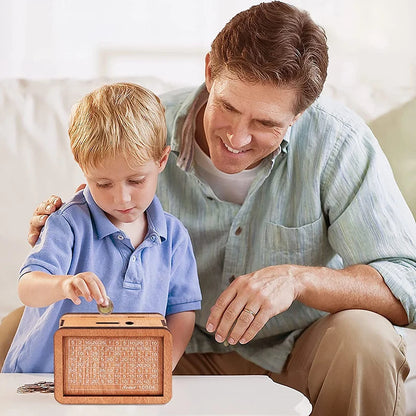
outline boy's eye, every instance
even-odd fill
[[[100,188],[107,188],[111,186],[111,184],[109,183],[97,183],[97,187]]]
[[[129,183],[135,185],[143,184],[145,181],[145,179],[134,179],[136,180],[131,179],[130,181],[129,179]]]

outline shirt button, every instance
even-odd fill
[[[154,242],[156,241],[156,236],[154,235],[151,236],[151,241]]]
[[[131,255],[131,259],[134,263],[136,261],[136,257],[134,254],[132,257]]]
[[[124,239],[123,235],[119,234],[117,238],[120,240],[123,240]]]
[[[241,234],[242,230],[242,228],[240,227],[238,227],[235,232],[235,235],[238,236]]]

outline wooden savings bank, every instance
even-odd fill
[[[169,402],[172,395],[172,338],[163,316],[158,314],[113,314],[109,315],[93,314],[67,314],[62,316],[59,328],[54,335],[55,373],[55,397],[58,402],[66,404],[160,404]]]

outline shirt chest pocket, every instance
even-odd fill
[[[317,265],[324,265],[334,254],[332,249],[329,244],[327,236],[327,227],[323,214],[317,220],[299,227],[288,227],[268,221],[265,225],[265,254],[268,258],[263,260],[270,264],[294,264],[314,266]]]

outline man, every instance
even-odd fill
[[[172,148],[172,156],[159,182],[158,195],[165,209],[180,218],[190,232],[197,261],[203,302],[187,352],[178,365],[176,374],[268,374],[276,381],[301,390],[313,404],[313,415],[402,415],[405,411],[404,383],[408,370],[403,342],[392,325],[405,325],[416,321],[416,228],[414,220],[397,187],[386,159],[371,132],[357,116],[335,104],[318,98],[325,83],[328,59],[325,33],[310,18],[308,14],[280,1],[257,5],[235,16],[217,36],[206,59],[205,84],[195,91],[185,90],[168,94],[162,98],[167,111],[168,141]],[[32,218],[28,241],[35,242],[48,213],[61,205],[60,198],[54,198],[39,207]]]

